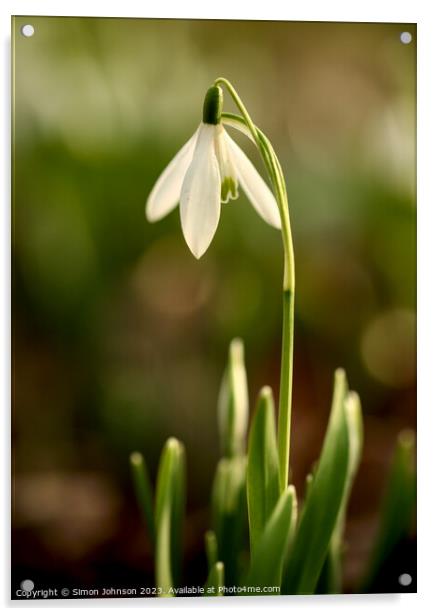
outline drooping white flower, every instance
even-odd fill
[[[146,206],[146,218],[151,222],[161,219],[171,211],[180,203],[181,224],[185,239],[191,251],[196,258],[200,258],[208,248],[215,234],[220,216],[221,204],[237,198],[239,184],[258,213],[267,223],[278,229],[282,227],[277,203],[271,191],[252,163],[237,144],[229,136],[220,120],[220,114],[210,116],[205,107],[203,121],[195,133],[176,155],[161,174],[149,195]]]

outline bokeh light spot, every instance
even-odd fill
[[[416,361],[416,316],[414,311],[407,309],[393,309],[376,316],[368,325],[362,336],[361,347],[362,357],[368,371],[372,376],[385,385],[399,388],[411,385],[415,381]]]

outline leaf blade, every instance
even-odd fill
[[[145,520],[146,524],[152,543],[155,544],[155,529],[153,509],[153,493],[152,488],[144,458],[140,452],[133,452],[130,456],[130,464],[133,480],[136,496],[139,505]]]
[[[221,444],[222,456],[231,457],[244,454],[245,448],[249,409],[247,377],[244,359],[244,347],[242,339],[236,338],[231,341],[229,348],[228,362],[223,376],[218,398],[218,422]]]
[[[218,548],[216,534],[214,531],[210,530],[205,533],[205,548],[207,559],[208,567],[209,571],[216,563],[218,559]]]
[[[347,393],[347,385],[344,370],[337,370],[335,374],[333,400],[328,426],[319,461],[301,515],[299,524],[283,577],[283,589],[285,594],[313,594],[328,550],[331,537],[339,512],[344,493],[349,453],[349,438],[344,409],[344,400]]]
[[[224,576],[224,565],[221,561],[217,561],[212,567],[209,574],[205,587],[205,596],[223,596]]]
[[[359,396],[354,392],[348,392],[344,402],[344,408],[349,436],[349,455],[347,472],[343,497],[341,506],[332,535],[328,552],[320,577],[316,592],[326,592],[330,594],[340,593],[342,589],[342,563],[343,541],[346,513],[349,497],[361,459],[363,444],[363,426],[361,406]]]
[[[246,580],[246,586],[262,588],[266,586],[273,586],[280,587],[281,583],[282,568],[295,522],[294,510],[295,494],[294,486],[289,486],[281,496],[267,522],[253,553],[250,568]]]
[[[213,529],[216,534],[218,549],[218,559],[225,564],[225,576],[228,585],[233,585],[238,581],[239,571],[239,555],[247,516],[246,511],[246,457],[239,456],[231,458],[222,458],[218,463],[212,489],[212,523]]]
[[[415,510],[416,502],[415,440],[415,433],[410,430],[403,430],[398,436],[381,509],[381,518],[374,544],[362,585],[362,592],[369,592],[376,589],[374,585],[377,577],[381,571],[384,564],[402,538],[406,536],[409,531]]]
[[[273,397],[271,389],[264,386],[259,395],[255,414],[252,423],[249,435],[247,472],[247,498],[251,553],[254,551],[269,518],[276,505],[280,496],[278,455]]]
[[[185,457],[183,445],[174,438],[169,438],[165,445],[160,458],[157,481],[155,513],[156,541],[155,566],[157,585],[163,589],[162,596],[172,596],[170,588],[178,583],[181,559],[181,542],[185,495]]]

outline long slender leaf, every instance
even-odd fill
[[[361,407],[359,396],[354,392],[349,392],[345,399],[344,405],[349,435],[349,456],[346,483],[342,502],[340,510],[331,539],[327,557],[324,564],[317,588],[317,592],[322,593],[340,593],[342,590],[342,567],[343,539],[347,506],[354,479],[360,463],[363,443],[363,427]]]
[[[254,417],[252,423],[249,436],[247,473],[247,496],[250,540],[251,552],[254,552],[257,544],[262,535],[267,522],[278,501],[280,495],[279,478],[279,468],[273,397],[271,387],[263,387],[260,392]]]
[[[218,560],[213,566],[210,571],[206,584],[205,589],[205,596],[223,596],[224,576],[224,564]]]
[[[213,529],[216,534],[218,549],[218,559],[224,563],[226,580],[228,585],[233,585],[238,581],[239,567],[239,559],[244,529],[246,525],[247,514],[246,499],[246,459],[242,457],[222,458],[218,464],[212,490],[212,507]]]
[[[207,558],[208,565],[208,569],[211,570],[216,563],[218,558],[218,551],[217,540],[215,532],[210,530],[205,533],[205,547]]]
[[[147,527],[152,543],[155,544],[155,530],[153,510],[153,492],[147,468],[142,454],[138,452],[133,452],[130,456],[130,462],[137,501],[142,511]]]
[[[247,378],[244,360],[244,348],[242,339],[236,338],[230,343],[228,361],[222,381],[218,401],[218,421],[223,457],[231,457],[244,454],[245,452],[248,417],[249,412]]]
[[[379,528],[362,586],[362,592],[368,592],[375,589],[374,585],[378,576],[381,572],[384,564],[400,541],[405,538],[410,531],[415,511],[416,503],[415,439],[415,433],[410,430],[404,430],[399,434],[382,506],[381,517]]]
[[[178,584],[179,580],[181,561],[181,547],[182,529],[185,501],[185,457],[183,445],[174,438],[169,438],[163,449],[159,465],[157,481],[155,516],[156,538],[156,584],[163,589],[163,595],[171,595],[170,588]]]
[[[258,594],[262,594],[262,590],[265,586],[272,587],[280,587],[283,564],[294,527],[295,523],[294,507],[295,497],[294,486],[289,486],[281,496],[268,520],[252,554],[251,565],[245,583],[250,589],[257,588]]]
[[[349,434],[344,406],[344,401],[347,394],[346,376],[343,370],[337,370],[335,374],[333,400],[329,422],[320,458],[301,515],[299,524],[283,576],[283,594],[313,594],[328,550],[331,538],[344,497],[349,457]]]

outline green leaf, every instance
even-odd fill
[[[309,473],[308,474],[305,479],[305,502],[307,502],[309,495],[310,490],[313,483],[314,473],[314,471],[313,471]]]
[[[152,543],[155,544],[155,531],[153,509],[153,495],[152,488],[144,458],[140,452],[133,452],[130,456],[130,462],[135,490],[137,500],[143,514]]]
[[[224,565],[221,561],[217,561],[210,570],[210,572],[206,583],[205,590],[205,596],[223,596],[224,576]]]
[[[247,476],[247,498],[251,553],[255,550],[257,544],[263,533],[266,523],[275,507],[280,495],[279,478],[279,468],[275,421],[275,415],[272,390],[268,387],[264,387],[260,392],[254,417],[252,423],[249,436]]]
[[[174,438],[169,438],[165,445],[160,458],[157,481],[155,516],[156,538],[156,584],[163,589],[163,595],[171,596],[170,587],[178,585],[181,565],[181,544],[182,530],[185,502],[185,455],[183,445]]]
[[[212,513],[213,529],[216,535],[218,547],[218,559],[224,563],[227,584],[231,586],[238,581],[239,567],[239,559],[244,530],[246,526],[247,511],[246,502],[246,457],[235,457],[233,458],[224,458],[219,461],[216,471],[212,492]]]
[[[340,511],[345,493],[350,448],[349,435],[344,403],[347,392],[346,376],[343,370],[336,370],[335,377],[333,399],[329,422],[318,465],[315,471],[301,515],[299,524],[283,576],[283,594],[312,594],[315,590],[323,564],[325,560],[333,531]]]
[[[216,564],[218,556],[218,548],[216,535],[214,531],[210,530],[205,533],[205,547],[207,558],[208,565],[208,569],[211,570],[214,565]]]
[[[394,549],[409,533],[414,519],[416,503],[415,439],[415,433],[411,430],[403,430],[398,437],[389,478],[383,501],[380,523],[372,553],[362,587],[364,592],[370,591],[374,583],[381,572],[385,562],[392,554]]]
[[[222,381],[218,399],[218,421],[223,457],[230,457],[245,454],[246,436],[249,410],[248,397],[247,376],[244,361],[244,347],[241,339],[235,339],[230,343],[228,362]]]
[[[283,564],[296,521],[295,510],[295,503],[296,499],[294,486],[289,486],[281,496],[268,520],[252,554],[251,565],[245,583],[251,589],[249,594],[263,594],[262,589],[266,586],[273,586],[280,587]],[[256,593],[252,588],[257,588]],[[278,590],[275,594],[279,594]]]
[[[363,443],[363,427],[361,407],[359,396],[354,392],[350,392],[345,399],[344,405],[345,413],[349,434],[349,456],[345,488],[342,502],[339,514],[332,535],[327,557],[324,564],[317,589],[317,592],[334,593],[338,593],[342,592],[342,567],[343,539],[347,506],[354,479],[360,463]]]

